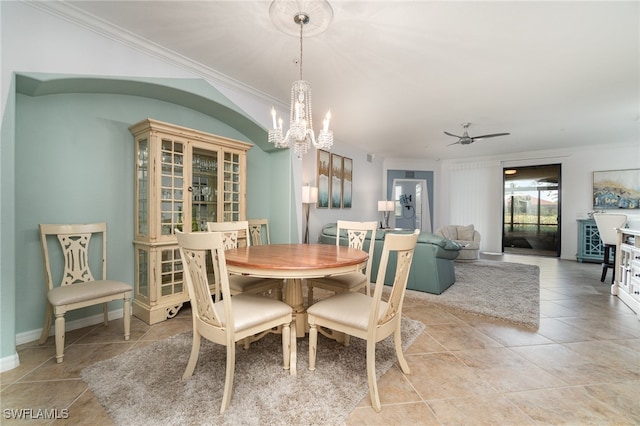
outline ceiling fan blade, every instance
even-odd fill
[[[490,134],[478,136],[474,136],[473,139],[476,140],[480,139],[489,138],[493,137],[510,135],[510,133],[497,133],[495,134]]]
[[[446,145],[449,146],[457,144],[460,144],[460,139],[459,141]]]
[[[463,136],[460,136],[450,133],[446,131],[444,131],[445,134],[449,136],[460,138]]]

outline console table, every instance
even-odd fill
[[[585,262],[583,261],[601,263],[604,258],[604,247],[600,238],[597,226],[594,219],[578,219],[578,252],[576,256],[579,262]]]
[[[614,283],[611,287],[611,293],[617,296],[638,315],[640,321],[640,230],[617,228],[618,238],[616,252],[616,278]]]

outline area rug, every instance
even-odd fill
[[[219,414],[224,385],[226,348],[203,340],[199,360],[193,376],[186,381],[180,380],[191,350],[191,331],[115,357],[95,364],[82,370],[81,375],[116,425],[128,426],[169,424],[192,425],[341,425],[350,413],[368,393],[366,366],[366,346],[363,340],[352,337],[350,347],[345,347],[319,334],[316,371],[308,371],[308,338],[299,339],[297,349],[297,376],[290,376],[287,370],[282,369],[281,337],[272,334],[255,343],[247,350],[237,348],[235,378],[231,403],[224,415]],[[392,336],[376,344],[376,373],[379,378],[396,362]],[[424,324],[404,317],[402,323],[402,342],[406,349],[424,329]]]
[[[473,262],[455,262],[455,283],[440,295],[408,290],[406,294],[406,299],[420,303],[433,304],[446,308],[505,320],[532,329],[537,329],[539,325],[540,308],[539,270],[538,266],[507,262],[480,259]]]

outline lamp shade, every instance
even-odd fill
[[[311,187],[307,185],[302,187],[302,203],[308,204],[312,203],[316,203],[318,199],[318,188],[316,187]]]
[[[383,201],[378,201],[378,211],[382,212],[387,211],[393,211],[395,208],[394,204],[396,204],[392,201],[381,200]]]

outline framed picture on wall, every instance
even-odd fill
[[[318,179],[317,177],[318,195],[317,208],[329,208],[330,185],[330,181],[331,159],[329,151],[318,150],[317,161]]]
[[[336,154],[331,154],[330,182],[330,208],[341,208],[342,202],[342,157]]]
[[[343,156],[342,179],[342,208],[352,208],[352,191],[353,169],[353,163],[352,159]]]
[[[640,209],[640,169],[625,169],[627,170],[593,171],[593,206],[595,210],[600,209]]]

